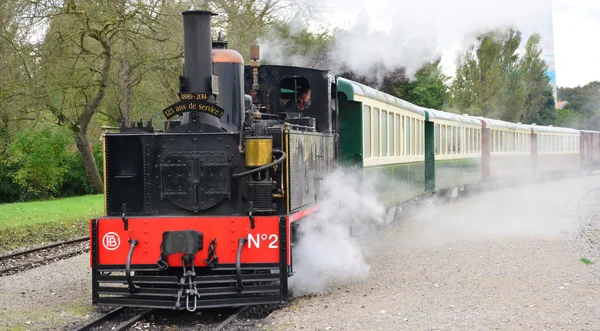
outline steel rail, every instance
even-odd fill
[[[240,314],[248,308],[248,306],[244,306],[239,309],[225,320],[217,326],[214,330],[215,331],[220,331],[236,319],[239,315]]]
[[[88,331],[93,330],[94,327],[98,327],[103,323],[107,322],[108,319],[116,315],[123,313],[126,307],[119,307],[96,319],[74,330],[77,331]],[[143,318],[155,309],[146,309],[146,310],[121,323],[117,326],[110,328],[110,330],[115,330],[119,331],[126,330],[132,325]]]
[[[33,248],[27,250],[16,252],[9,254],[0,256],[0,261],[2,261],[11,258],[43,250],[60,246],[74,243],[86,241],[90,239],[89,236],[87,237],[82,237],[56,243]]]
[[[6,268],[0,270],[0,276],[8,272],[21,268],[33,265],[42,263],[47,261],[51,261],[57,259],[62,259],[66,258],[89,251],[89,248],[85,248],[85,249],[74,251],[69,252],[56,255],[50,257],[46,257],[33,261],[24,263]]]
[[[120,307],[115,309],[104,315],[103,315],[96,319],[79,328],[75,329],[75,331],[88,331],[92,329],[93,327],[98,325],[105,321],[107,318],[112,317],[112,316],[122,312],[125,308],[126,307]]]

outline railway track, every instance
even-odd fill
[[[93,330],[97,327],[101,327],[107,324],[111,324],[107,326],[108,329],[113,330],[119,331],[126,330],[134,324],[149,315],[155,309],[146,309],[138,313],[131,316],[126,316],[131,318],[124,321],[120,322],[113,321],[113,319],[117,319],[128,312],[131,313],[126,307],[120,307],[111,311],[92,321],[85,325],[74,330],[79,331],[86,331]]]
[[[164,311],[153,309],[146,309],[119,307],[80,327],[73,330],[77,331],[108,330],[125,331],[138,322],[142,321],[153,314],[160,316]],[[204,324],[213,331],[222,331],[239,317],[241,313],[246,310],[249,306],[244,306],[226,315],[230,315],[226,319],[221,322],[214,328],[210,328],[215,323],[211,320],[216,313],[197,316],[184,312],[186,315],[194,317],[194,326],[196,327],[200,324]],[[172,313],[170,310],[166,313]],[[156,327],[161,328],[158,324]],[[222,316],[219,312],[218,316]]]
[[[89,251],[89,237],[82,237],[74,239],[33,248],[0,256],[0,277],[16,273],[20,271],[29,269],[29,268],[47,264],[59,260],[71,257],[81,253]]]

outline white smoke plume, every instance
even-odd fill
[[[374,0],[366,2],[361,0],[327,0],[320,6],[326,13],[314,17],[312,21],[303,21],[305,27],[316,21],[327,22],[335,37],[334,48],[330,55],[331,70],[350,69],[360,75],[370,77],[373,65],[382,65],[387,69],[398,67],[405,67],[409,77],[427,63],[442,58],[442,63],[451,72],[454,67],[457,54],[473,44],[478,33],[492,29],[514,27],[524,32],[524,40],[530,33],[541,33],[544,47],[551,48],[552,16],[551,0],[535,0],[531,1],[511,0],[501,1],[460,0],[452,1],[426,0],[419,1],[401,0]],[[276,51],[272,55],[268,52],[279,49],[285,49],[287,41],[274,39],[272,35],[260,41],[265,46],[263,55],[272,63],[287,65],[311,65],[303,62],[301,57],[287,57]],[[297,20],[292,20],[293,27],[298,24]]]
[[[385,221],[385,209],[377,200],[374,183],[363,183],[359,177],[360,169],[340,169],[325,177],[322,186],[322,201],[318,212],[300,221],[299,238],[292,250],[295,275],[290,278],[290,285],[295,295],[320,292],[326,289],[327,285],[352,280],[358,280],[367,275],[370,268],[365,259],[367,238]]]

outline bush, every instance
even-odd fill
[[[63,177],[63,183],[59,191],[59,195],[63,197],[85,195],[94,193],[90,187],[87,177],[82,157],[79,152],[70,153],[66,159],[65,165],[68,170]],[[93,148],[93,154],[97,164],[101,177],[103,172],[102,153],[101,146],[98,145]]]
[[[8,149],[6,154],[0,156],[0,203],[6,203],[31,200],[84,195],[93,193],[89,185],[81,155],[74,147],[70,130],[65,128],[49,125],[34,125],[15,136]],[[101,175],[103,173],[102,152],[101,144],[97,144],[93,149],[93,154]]]
[[[69,133],[65,129],[54,126],[45,125],[30,127],[17,134],[7,150],[7,164],[10,168],[17,169],[10,176],[15,184],[21,188],[21,200],[38,199],[46,199],[56,195],[63,181],[63,177],[67,171],[66,162],[69,154],[66,150],[67,145],[71,141]]]
[[[11,167],[6,164],[8,163],[0,161],[0,203],[14,202],[19,201],[22,195],[22,191],[20,187],[12,180],[13,176],[17,170],[15,167]]]

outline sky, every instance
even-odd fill
[[[339,57],[347,57],[357,68],[363,63],[372,59],[382,60],[390,65],[401,65],[416,69],[425,62],[440,56],[446,73],[453,74],[458,53],[473,43],[475,34],[484,30],[512,25],[523,31],[525,39],[530,33],[536,32],[542,34],[545,58],[551,66],[555,63],[557,84],[560,88],[584,85],[593,80],[600,80],[600,45],[597,41],[600,36],[600,0],[506,0],[500,1],[478,0],[335,0],[311,1],[313,13],[322,13],[313,17],[314,21],[324,22],[330,26],[348,29],[352,32],[348,39],[339,43]]]

